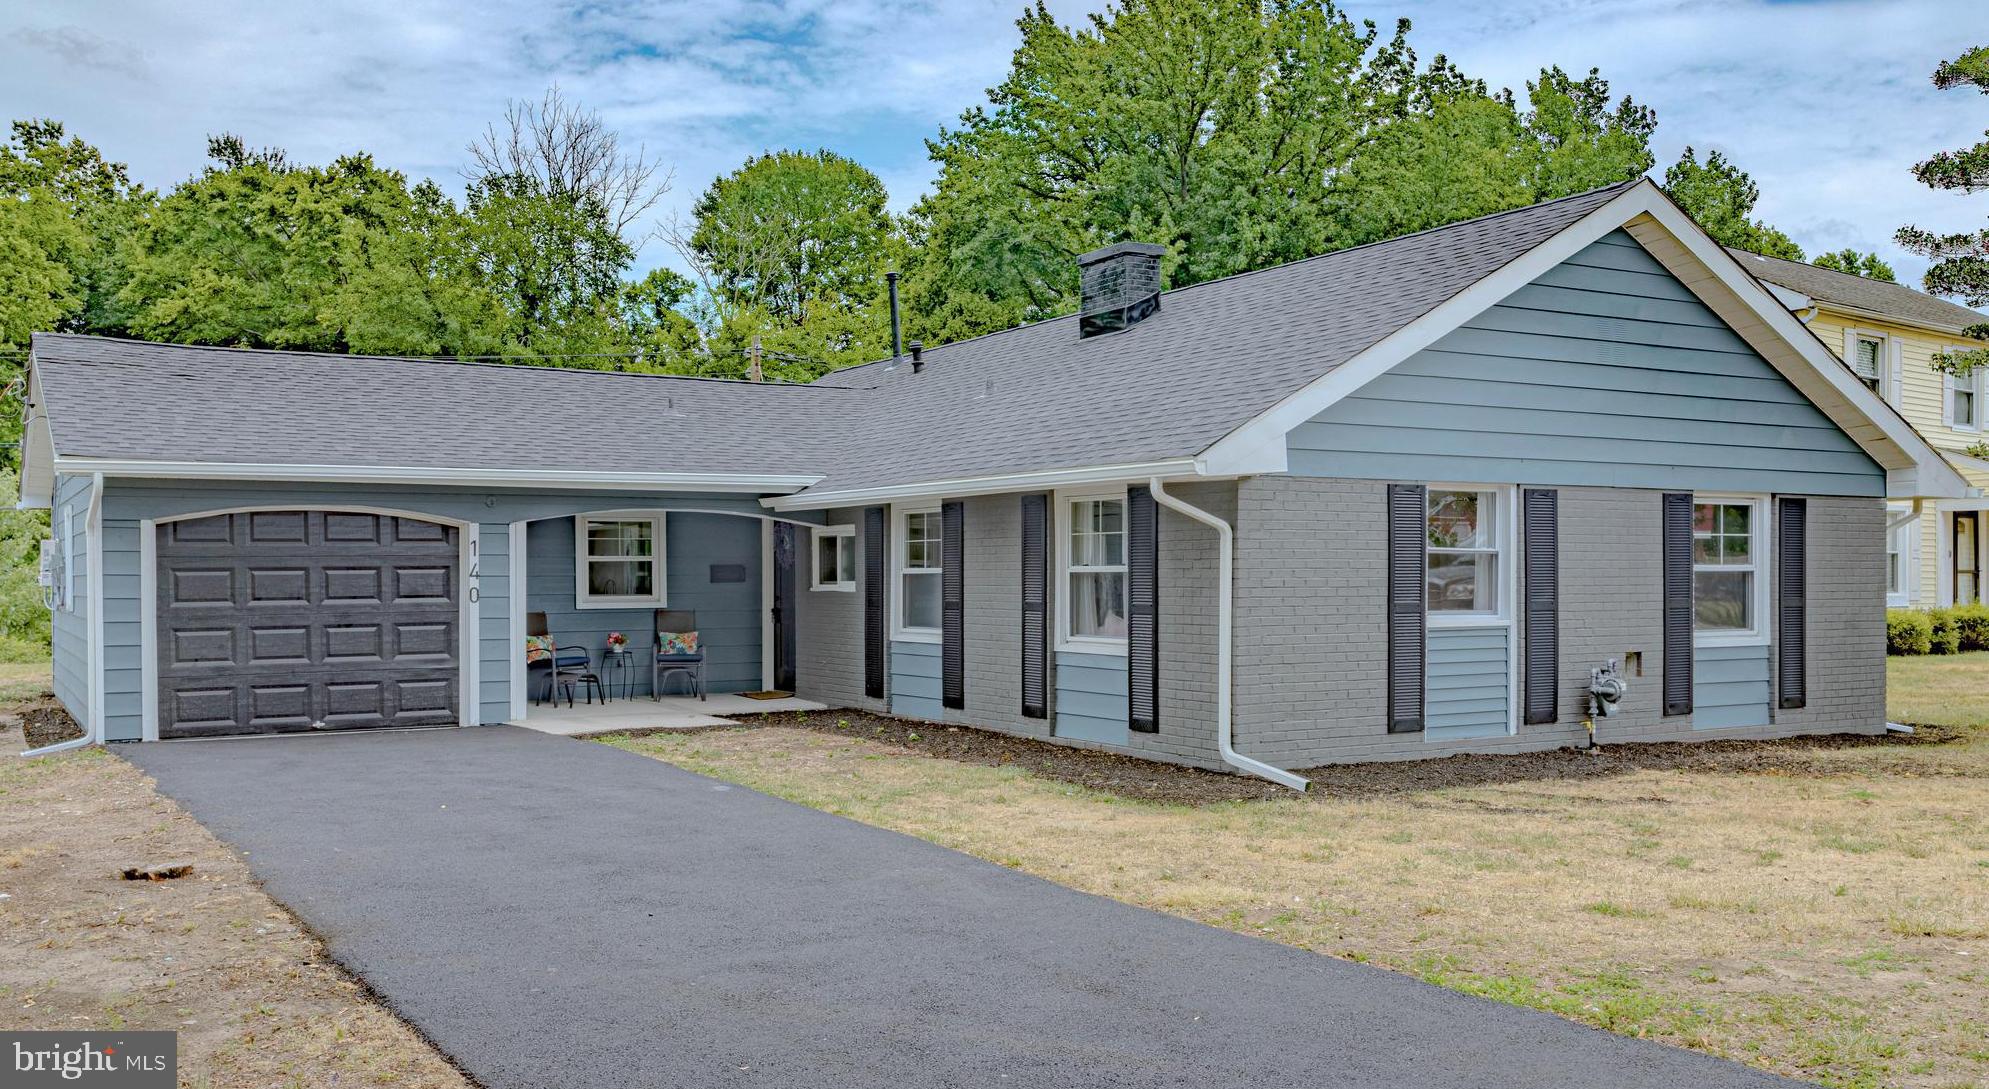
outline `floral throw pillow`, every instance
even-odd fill
[[[526,660],[528,664],[551,660],[554,653],[554,640],[549,636],[528,636],[526,640]]]
[[[695,631],[687,632],[658,632],[658,653],[665,655],[693,655],[699,652],[699,634]]]

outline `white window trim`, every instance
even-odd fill
[[[667,514],[662,511],[612,511],[582,514],[574,516],[575,550],[575,607],[579,610],[596,610],[664,607],[667,603]],[[652,584],[655,592],[648,595],[597,595],[589,593],[587,525],[592,522],[633,522],[644,521],[651,523],[654,544]]]
[[[1772,624],[1770,584],[1775,568],[1776,557],[1773,550],[1772,505],[1766,495],[1754,494],[1694,493],[1692,499],[1695,506],[1694,517],[1696,523],[1696,505],[1704,503],[1732,505],[1746,503],[1754,509],[1750,517],[1754,608],[1755,626],[1751,631],[1710,633],[1701,632],[1696,629],[1696,601],[1694,617],[1694,646],[1699,647],[1767,646],[1772,640]],[[1700,565],[1694,562],[1695,586],[1696,573]]]
[[[1430,482],[1425,485],[1425,521],[1427,526],[1427,493],[1437,491],[1470,491],[1491,493],[1495,500],[1495,533],[1497,538],[1496,609],[1493,613],[1445,613],[1430,609],[1425,601],[1425,627],[1444,628],[1480,628],[1511,627],[1515,615],[1514,600],[1517,584],[1518,550],[1517,517],[1517,487],[1512,485],[1476,483]],[[1427,527],[1425,545],[1427,555]]]
[[[1097,500],[1117,500],[1123,502],[1130,549],[1130,507],[1127,490],[1121,487],[1117,489],[1097,489],[1058,491],[1053,494],[1056,547],[1055,580],[1053,592],[1056,604],[1056,650],[1125,656],[1128,652],[1128,639],[1094,636],[1075,636],[1071,634],[1070,599],[1070,554],[1071,506],[1077,502]],[[1130,565],[1128,561],[1128,591],[1130,595]]]
[[[1901,563],[1899,591],[1887,591],[1887,608],[1910,608],[1917,597],[1919,574],[1919,559],[1920,519],[1914,518],[1891,532],[1899,534]],[[1888,504],[1887,509],[1887,522],[1909,512],[1912,508],[1906,504]]]
[[[1978,433],[1984,430],[1983,422],[1984,408],[1984,370],[1978,367],[1965,378],[1958,378],[1951,374],[1943,374],[1942,389],[1942,423],[1953,430]],[[1954,419],[1953,392],[1964,384],[1973,395],[1974,421],[1968,424],[1960,424]],[[1949,344],[1942,347],[1943,352],[1966,351],[1970,349],[1960,345]]]
[[[888,600],[890,615],[890,635],[893,640],[913,642],[938,643],[942,641],[941,628],[907,627],[903,621],[905,600],[904,587],[908,543],[907,518],[912,514],[940,514],[940,503],[927,504],[892,505],[891,571],[892,575],[891,590]],[[923,568],[936,573],[924,577],[943,578],[939,568]]]
[[[1855,365],[1856,343],[1862,339],[1875,340],[1879,346],[1876,363],[1878,386],[1875,392],[1885,402],[1896,407],[1901,402],[1898,371],[1899,342],[1890,334],[1879,330],[1856,327],[1846,327],[1844,364],[1862,383],[1862,376],[1857,376]]]
[[[816,526],[811,530],[811,542],[809,559],[811,591],[854,592],[857,585],[854,556],[855,544],[855,525],[850,525]],[[838,553],[836,568],[839,574],[842,550],[848,550],[852,557],[852,578],[848,581],[825,582],[821,580],[820,550],[823,543],[835,540]]]

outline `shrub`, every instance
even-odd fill
[[[1966,651],[1989,650],[1989,605],[1971,605],[1954,609],[1955,624],[1959,639],[1959,649]]]
[[[1932,626],[1928,613],[1911,609],[1889,609],[1887,613],[1887,653],[1894,655],[1924,655],[1931,651]]]
[[[1931,627],[1930,638],[1930,652],[1939,655],[1958,653],[1960,640],[1956,620],[1955,610],[1947,608],[1929,610],[1929,618]]]

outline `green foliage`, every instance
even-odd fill
[[[1957,607],[1951,610],[1960,651],[1989,650],[1989,606],[1977,604]]]
[[[1816,266],[1848,274],[1886,282],[1896,282],[1896,275],[1891,266],[1873,252],[1860,252],[1852,248],[1847,247],[1838,251],[1818,255],[1812,262]]]
[[[1923,655],[1931,652],[1933,630],[1931,620],[1927,612],[1915,609],[1889,609],[1886,614],[1887,626],[1887,652],[1892,655]]]
[[[1075,255],[1102,244],[1136,238],[1169,246],[1163,272],[1169,286],[1183,286],[1635,177],[1647,169],[1654,114],[1626,98],[1614,104],[1598,72],[1577,81],[1557,67],[1530,84],[1524,115],[1507,94],[1492,95],[1441,57],[1420,67],[1403,21],[1385,41],[1371,24],[1357,25],[1328,0],[1128,0],[1078,25],[1061,26],[1040,3],[1024,13],[1011,69],[986,108],[972,108],[928,145],[940,173],[934,189],[910,213],[907,297],[913,334],[932,342],[953,339],[1069,311],[1076,303]]]
[[[1957,653],[1960,648],[1960,638],[1955,611],[1950,608],[1936,608],[1928,611],[1930,626],[1930,653],[1941,655]]]
[[[49,534],[46,511],[20,511],[8,504],[0,507],[0,660],[22,660],[22,649],[31,650],[33,657],[46,657],[49,645],[49,612],[43,605],[38,578],[39,542]],[[16,475],[11,469],[0,470],[0,494],[16,495]]]
[[[1974,308],[1989,304],[1989,230],[1942,233],[1904,225],[1894,237],[1901,246],[1933,261],[1922,282],[1929,293],[1956,297]],[[1967,148],[1938,152],[1914,167],[1914,174],[1922,183],[1937,190],[1977,193],[1989,187],[1989,138]],[[1978,46],[1938,66],[1932,78],[1935,87],[1943,90],[1972,87],[1989,94],[1989,46]]]
[[[1758,254],[1795,261],[1803,260],[1803,250],[1786,234],[1750,216],[1759,198],[1759,190],[1752,178],[1717,150],[1710,151],[1702,163],[1693,148],[1688,145],[1677,162],[1665,170],[1664,189],[1719,243]]]
[[[714,181],[693,206],[694,226],[672,236],[677,249],[703,280],[711,371],[743,374],[748,346],[755,336],[761,337],[766,372],[774,377],[807,381],[834,367],[867,361],[888,352],[888,307],[884,275],[901,249],[897,226],[888,212],[885,186],[872,172],[850,159],[825,150],[812,153],[786,150],[748,159],[739,169]]]

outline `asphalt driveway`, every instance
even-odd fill
[[[1249,938],[1065,889],[922,841],[834,817],[601,745],[497,727],[122,746],[115,748],[248,859],[269,890],[322,934],[335,956],[490,1089],[647,1086],[1131,1086],[1730,1087],[1792,1084],[1708,1057],[1584,1028],[1549,1015],[1465,997],[1400,975]]]

